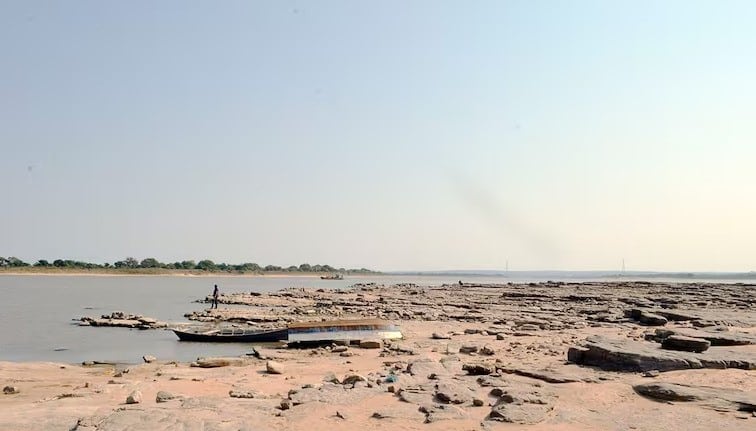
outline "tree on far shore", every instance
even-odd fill
[[[215,263],[211,260],[205,259],[207,260],[201,260],[201,261],[197,263],[196,268],[205,271],[212,271],[216,269],[217,269],[217,267]]]
[[[140,262],[139,267],[144,268],[159,268],[165,265],[153,258],[145,258]]]
[[[140,269],[193,270],[200,270],[206,272],[230,272],[249,273],[280,272],[317,272],[368,273],[374,272],[366,268],[356,269],[335,268],[329,265],[316,264],[312,265],[306,263],[284,267],[273,265],[262,266],[256,263],[229,264],[224,262],[216,263],[208,259],[204,259],[195,264],[194,260],[188,260],[166,264],[154,258],[145,258],[140,261],[132,257],[128,257],[110,264],[110,263],[99,264],[67,259],[55,259],[52,263],[44,258],[31,265],[15,257],[0,257],[0,268],[10,268],[31,266],[39,268],[86,269],[99,269],[136,270]]]

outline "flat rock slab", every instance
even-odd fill
[[[683,336],[703,339],[709,341],[712,346],[727,346],[748,345],[752,345],[756,344],[756,335],[741,332],[731,331],[711,331],[691,329],[673,329],[675,330],[670,330],[672,334],[682,335]]]
[[[528,390],[514,389],[505,389],[494,406],[486,419],[494,421],[521,424],[535,424],[544,420],[554,408],[556,398],[552,393],[533,388]]]
[[[213,368],[229,366],[242,366],[250,364],[245,358],[229,357],[210,357],[208,358],[199,358],[193,363],[191,365],[196,367],[205,368]]]
[[[242,405],[236,406],[225,404],[223,409],[219,408],[217,403],[210,403],[195,399],[192,407],[184,408],[156,407],[119,409],[105,415],[97,415],[80,418],[73,428],[64,428],[76,431],[132,431],[139,430],[162,431],[206,431],[210,430],[221,431],[256,430],[269,428],[261,428],[254,417],[261,415],[272,415],[274,411],[272,407],[250,400]]]
[[[303,388],[289,394],[289,398],[294,406],[307,403],[316,402],[324,403],[332,405],[347,405],[356,403],[368,396],[376,392],[366,388],[348,388],[341,385],[329,384],[325,384],[321,387]]]
[[[425,358],[413,361],[408,364],[407,370],[411,375],[426,378],[433,374],[441,376],[442,375],[448,375],[452,373],[440,362]]]
[[[583,377],[576,375],[550,370],[539,370],[519,368],[500,368],[501,371],[508,374],[514,374],[539,380],[555,384],[569,383],[585,381],[593,381],[594,379]]]
[[[702,338],[696,338],[679,335],[671,335],[662,341],[662,348],[670,350],[677,350],[682,351],[697,352],[699,353],[708,350],[711,344],[709,341]]]
[[[654,343],[612,339],[598,336],[588,337],[586,346],[582,348],[570,348],[568,352],[568,360],[576,364],[594,366],[609,371],[617,371],[640,372],[653,370],[664,371],[707,368],[721,369],[732,368],[751,370],[756,369],[756,355],[737,351],[720,349],[699,353],[664,350]]]
[[[718,410],[747,411],[752,412],[756,411],[756,394],[732,389],[685,385],[662,382],[656,382],[636,385],[632,387],[637,393],[645,397],[661,401],[688,402],[700,402],[702,406]]]
[[[465,419],[469,417],[468,413],[465,410],[453,405],[445,405],[434,405],[427,407],[421,407],[419,411],[426,414],[425,423],[432,423],[444,420],[450,420]]]
[[[470,403],[475,395],[474,390],[462,383],[454,381],[450,381],[446,380],[436,385],[435,392],[435,400],[441,403],[459,404]]]

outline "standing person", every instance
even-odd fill
[[[213,308],[217,309],[218,307],[218,302],[219,290],[217,284],[215,284],[214,287],[213,294],[213,298],[212,302],[211,309]]]

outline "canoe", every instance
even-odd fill
[[[241,328],[205,329],[185,329],[187,330],[171,329],[181,341],[216,342],[274,342],[287,339],[288,331],[287,329],[254,330]]]
[[[359,320],[338,320],[319,322],[305,322],[290,324],[288,328],[288,342],[293,343],[315,343],[331,341],[352,341],[386,339],[392,340],[399,339],[403,337],[399,327],[391,322],[378,319],[363,319]]]

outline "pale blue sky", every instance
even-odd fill
[[[756,270],[756,2],[748,1],[429,1],[335,2],[331,1],[205,2],[4,1],[0,3],[0,181],[3,185],[0,218],[0,256],[15,255],[28,261],[59,257],[103,262],[134,256],[170,261],[189,258],[285,265],[306,262],[387,270],[501,269],[508,259],[511,269],[619,269],[623,257],[629,270]]]

